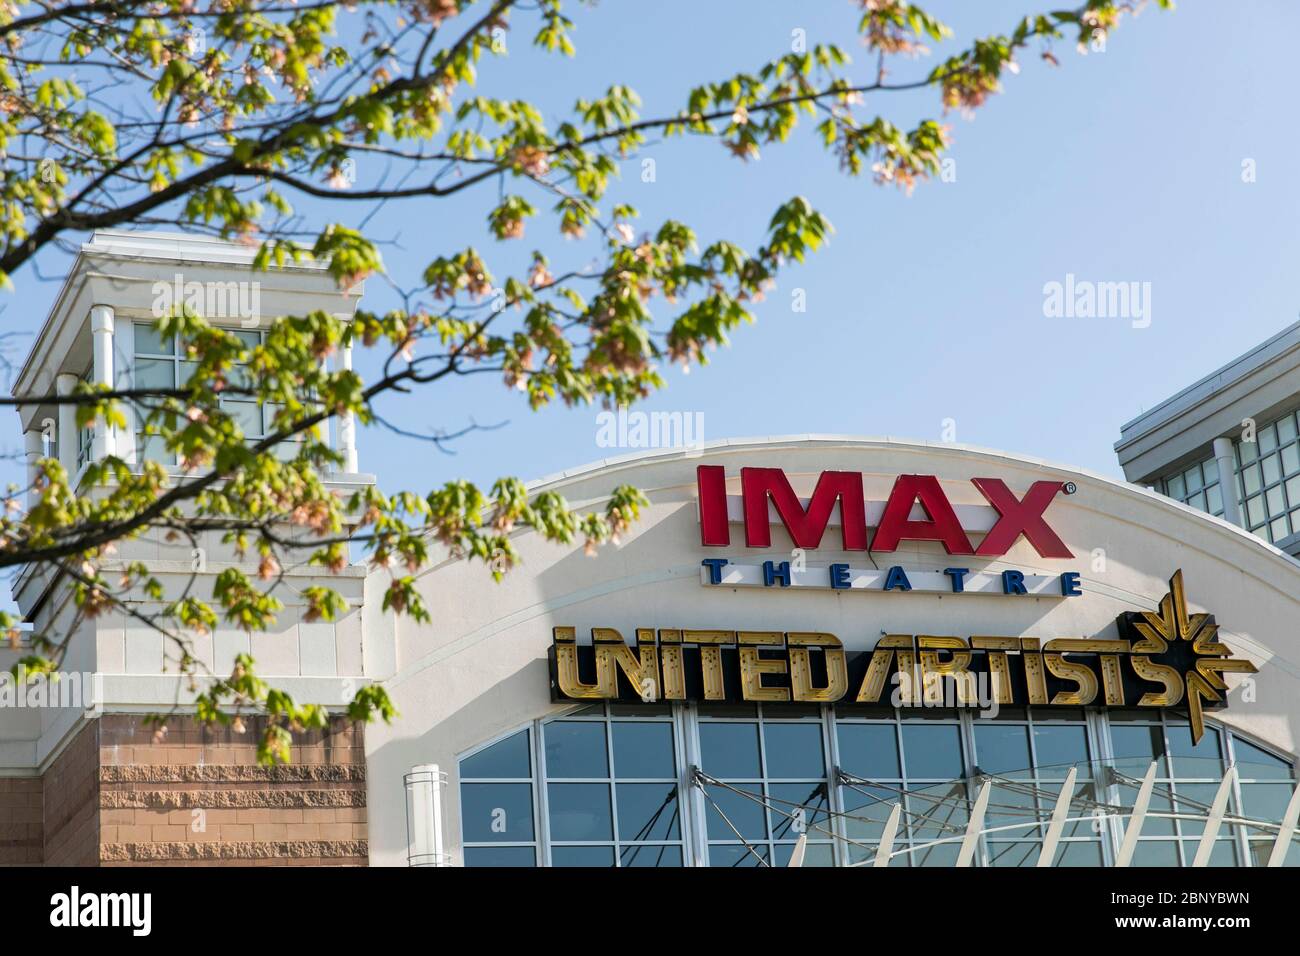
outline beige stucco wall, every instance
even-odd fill
[[[572,625],[585,640],[591,626],[614,626],[630,638],[635,626],[831,631],[852,651],[873,647],[880,633],[1005,634],[1043,637],[1115,636],[1115,619],[1122,611],[1154,609],[1175,569],[1183,569],[1191,609],[1215,612],[1225,642],[1260,666],[1252,703],[1233,693],[1229,708],[1216,716],[1276,747],[1294,753],[1300,726],[1300,563],[1239,529],[1134,486],[1025,458],[957,446],[830,438],[730,442],[701,450],[655,452],[545,482],[575,505],[601,506],[610,488],[629,482],[647,492],[652,505],[620,546],[606,546],[595,559],[521,533],[516,542],[525,563],[497,585],[482,565],[448,561],[424,574],[420,586],[434,618],[428,627],[399,622],[394,676],[386,682],[402,717],[390,727],[373,726],[367,734],[371,862],[383,865],[405,864],[404,773],[416,764],[435,763],[450,774],[444,800],[447,847],[459,861],[456,756],[527,721],[564,709],[550,703],[546,655],[554,625]],[[1081,572],[1085,595],[1077,599],[706,587],[700,583],[700,559],[723,556],[749,563],[788,558],[792,544],[778,524],[770,551],[747,550],[735,525],[730,548],[701,547],[695,501],[695,468],[701,464],[723,464],[736,494],[741,466],[781,467],[805,496],[822,470],[862,471],[868,498],[883,499],[897,474],[937,474],[954,504],[984,504],[970,477],[999,477],[1020,496],[1037,479],[1074,481],[1078,493],[1057,498],[1046,513],[1051,525],[1076,555],[1074,560],[1045,560],[1022,538],[1004,559],[961,558],[973,571],[1014,567],[1029,573]],[[936,571],[953,564],[939,545],[904,543],[902,550],[877,561]],[[833,527],[807,559],[810,568],[841,560],[861,568],[865,555],[838,551],[839,535]]]

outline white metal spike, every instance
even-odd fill
[[[1297,786],[1290,800],[1285,813],[1267,865],[1271,867],[1280,867],[1284,865],[1300,816],[1300,786]]]
[[[892,806],[890,814],[885,824],[873,863],[873,867],[884,867],[888,866],[901,815],[901,804],[897,803]]]
[[[1134,804],[1133,811],[1125,828],[1124,839],[1115,864],[1116,867],[1128,867],[1132,859],[1147,811],[1149,805],[1157,768],[1157,761],[1153,761],[1145,775]]]
[[[807,840],[806,833],[801,833],[793,849],[790,860],[787,865],[789,867],[802,867],[806,848]]]
[[[968,867],[972,865],[974,855],[983,826],[983,822],[992,784],[991,779],[984,782],[977,796],[955,866],[960,867]]]
[[[1071,767],[1056,803],[1037,863],[1037,867],[1048,867],[1052,866],[1057,848],[1069,811],[1074,792],[1077,773],[1077,767]]]
[[[1236,767],[1230,767],[1224,776],[1211,807],[1192,865],[1195,868],[1205,867],[1208,863],[1236,778]]]

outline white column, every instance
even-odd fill
[[[60,404],[58,408],[58,417],[57,436],[59,459],[68,476],[69,483],[76,478],[79,441],[78,430],[76,424],[76,406],[72,404]],[[73,394],[78,380],[76,375],[69,373],[60,373],[56,379],[56,393],[61,396]]]
[[[992,781],[987,779],[982,785],[976,798],[969,820],[966,832],[960,847],[958,858],[954,866],[960,868],[971,867],[984,823],[984,819],[990,796]]]
[[[441,791],[447,780],[436,764],[414,766],[404,777],[407,797],[408,864],[413,867],[444,867],[449,864],[444,853],[441,804]]]
[[[1130,866],[1148,809],[1157,769],[1157,761],[1153,761],[1147,770],[1135,800],[1133,811],[1129,818],[1125,829],[1123,842],[1115,863],[1116,868],[1126,868]]]
[[[806,833],[801,833],[796,843],[787,866],[789,867],[798,868],[802,867],[804,858],[806,852],[807,838]]]
[[[1278,834],[1272,849],[1268,863],[1268,867],[1280,867],[1284,865],[1290,849],[1292,838],[1295,832],[1297,824],[1300,820],[1300,785],[1293,793],[1281,821]]]
[[[26,482],[28,489],[27,499],[30,508],[36,503],[39,497],[33,487],[37,477],[37,461],[44,456],[44,443],[42,431],[38,428],[25,433]]]
[[[1236,769],[1234,765],[1225,773],[1210,809],[1192,865],[1193,869],[1207,866],[1226,811],[1229,798],[1236,782]]]
[[[1239,527],[1244,527],[1237,495],[1237,488],[1234,471],[1235,456],[1232,438],[1220,437],[1214,440],[1213,451],[1215,456],[1224,511],[1224,519]]]
[[[901,812],[901,803],[894,803],[881,835],[872,867],[885,867],[889,866],[896,834],[899,827]]]
[[[1078,767],[1071,767],[1056,802],[1049,827],[1044,839],[1036,865],[1038,867],[1052,867],[1057,847],[1067,819],[1074,793]]]
[[[114,313],[111,307],[97,304],[91,308],[91,327],[93,343],[93,383],[109,388],[114,388],[113,349]],[[92,449],[92,460],[99,461],[115,453],[114,434],[104,422],[96,422]]]
[[[337,431],[339,444],[338,451],[343,455],[344,461],[342,468],[345,473],[357,473],[359,469],[358,455],[356,446],[355,425],[354,416],[350,412],[339,415]],[[349,344],[341,350],[340,359],[341,369],[350,371],[352,367],[352,348]]]

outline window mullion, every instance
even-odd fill
[[[550,849],[549,816],[545,761],[545,750],[543,737],[544,729],[544,720],[537,720],[534,724],[531,736],[534,749],[534,774],[536,782],[534,788],[534,799],[537,816],[537,826],[535,830],[538,853],[542,866],[551,866]]]

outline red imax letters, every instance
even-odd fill
[[[1062,482],[1038,481],[1033,484],[1022,500],[1018,500],[1000,479],[974,478],[972,482],[999,513],[999,521],[988,533],[976,552],[980,556],[993,556],[1005,554],[1022,533],[1043,557],[1056,558],[1069,558],[1074,556],[1060,539],[1045,522],[1043,513],[1062,487]]]
[[[862,478],[861,473],[828,471],[821,474],[806,512],[782,470],[773,468],[742,468],[741,477],[747,547],[764,548],[772,545],[768,520],[768,500],[770,496],[796,547],[814,549],[819,547],[836,500],[841,504],[843,548],[847,550],[867,550],[866,520]],[[719,466],[701,466],[699,472],[711,467],[723,469]]]
[[[904,474],[896,479],[869,547],[872,551],[891,552],[903,541],[938,541],[950,555],[1003,556],[1022,535],[1044,558],[1069,558],[1073,555],[1044,519],[1044,512],[1064,486],[1060,481],[1037,481],[1021,499],[998,478],[975,478],[971,481],[999,516],[977,549],[972,545],[936,476]],[[796,547],[814,549],[820,546],[836,503],[840,505],[842,549],[848,551],[868,550],[866,511],[861,473],[830,471],[821,473],[806,508],[797,496],[783,470],[775,468],[741,468],[741,480],[746,546],[758,549],[772,546],[768,504],[772,504]],[[725,470],[722,466],[702,465],[697,470],[702,545],[730,546]],[[918,503],[925,517],[914,521],[909,515]]]

